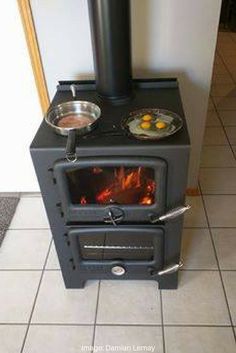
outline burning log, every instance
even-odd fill
[[[145,179],[145,173],[143,172],[143,168],[140,167],[133,170],[126,174],[124,167],[120,167],[115,169],[114,174],[114,178],[111,184],[96,195],[96,199],[97,203],[102,204],[116,203],[121,204],[135,204],[150,205],[154,202],[155,182],[150,179]]]

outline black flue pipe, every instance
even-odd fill
[[[127,98],[131,95],[132,79],[131,56],[130,1],[128,0],[88,0],[91,33],[93,49],[94,62],[96,81],[96,86],[98,94],[103,97],[111,100]]]

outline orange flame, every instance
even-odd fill
[[[101,203],[102,203],[107,199],[112,196],[112,189],[108,188],[104,190],[97,195],[97,201]]]
[[[154,200],[154,195],[156,186],[154,180],[146,178],[144,170],[145,168],[140,167],[126,174],[124,167],[120,167],[115,169],[113,182],[100,192],[96,197],[97,202],[102,204],[116,202],[122,204],[133,204],[137,203],[143,205],[149,205],[153,204]]]
[[[148,196],[145,196],[141,199],[140,204],[143,205],[150,205],[154,202],[153,201],[152,197]]]
[[[87,201],[85,196],[82,196],[80,200],[80,204],[83,205],[87,204]]]

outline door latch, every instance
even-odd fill
[[[112,224],[113,226],[117,226],[117,222],[118,223],[122,221],[124,217],[124,213],[123,210],[118,207],[109,207],[107,213],[104,218],[104,222],[108,224]]]

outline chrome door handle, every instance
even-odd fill
[[[163,221],[167,221],[173,219],[174,219],[183,214],[192,207],[190,205],[186,205],[184,206],[180,206],[169,211],[165,214],[161,216],[157,217],[156,217],[152,215],[150,218],[151,223],[155,223]]]
[[[172,264],[168,266],[163,269],[158,271],[158,270],[154,268],[150,268],[149,271],[152,277],[153,276],[161,276],[171,274],[176,272],[183,266],[183,262],[181,261],[177,264]]]
[[[170,265],[165,268],[162,270],[158,271],[157,275],[158,274],[160,276],[168,274],[171,274],[176,272],[183,266],[183,262],[181,261],[177,264]]]

